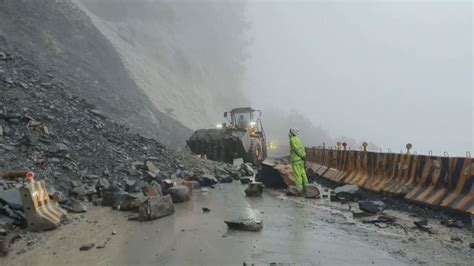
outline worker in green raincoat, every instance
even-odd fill
[[[290,158],[293,172],[295,180],[295,184],[298,190],[305,191],[308,183],[308,181],[305,170],[305,165],[306,155],[304,146],[301,140],[298,136],[299,130],[295,128],[291,128],[289,132],[290,150]]]

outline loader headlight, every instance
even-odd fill
[[[253,121],[249,123],[249,126],[253,128],[254,127],[256,126],[256,122],[254,121]]]
[[[270,150],[274,150],[277,149],[277,143],[272,141],[271,141],[268,146]]]
[[[222,124],[218,124],[217,123],[216,128],[221,129],[222,129],[223,125],[222,127]]]

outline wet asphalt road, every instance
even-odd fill
[[[267,192],[260,198],[245,198],[243,191],[244,187],[235,181],[233,184],[222,184],[206,193],[195,189],[192,201],[176,205],[176,214],[154,222],[160,234],[147,237],[150,233],[146,230],[136,232],[130,239],[116,262],[131,264],[176,265],[230,265],[257,264],[280,263],[322,265],[400,265],[397,261],[387,253],[367,244],[316,217],[329,214],[313,208],[304,208],[303,204],[289,200],[281,200]],[[250,217],[263,220],[264,227],[261,232],[245,232],[229,230],[222,220],[240,217]],[[211,212],[203,213],[201,207],[210,207]]]
[[[347,205],[325,199],[313,199],[289,198],[279,191],[266,188],[262,197],[246,198],[243,191],[245,187],[238,182],[230,184],[220,184],[204,193],[200,189],[194,190],[192,200],[188,202],[175,204],[176,214],[149,222],[128,221],[129,212],[121,212],[101,207],[92,207],[84,214],[68,214],[72,222],[52,231],[26,234],[13,246],[10,256],[0,259],[0,265],[211,265],[267,265],[274,263],[297,265],[402,265],[410,264],[445,265],[472,265],[473,252],[467,244],[474,241],[468,229],[447,228],[430,219],[430,223],[438,233],[432,236],[413,227],[413,221],[420,218],[406,213],[386,209],[389,215],[394,215],[406,231],[399,227],[380,228],[373,225],[367,225],[353,219]],[[228,230],[223,220],[254,217],[263,221],[264,226],[262,232],[247,232]],[[97,246],[87,251],[79,251],[80,246],[91,242]],[[107,239],[105,248],[95,248]],[[211,212],[203,214],[202,207],[210,208]],[[459,237],[462,241],[452,241],[453,236]]]

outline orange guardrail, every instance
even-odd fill
[[[474,159],[468,157],[464,158],[460,157],[452,158],[440,156],[393,153],[384,153],[361,151],[339,149],[307,148],[308,160],[307,165],[316,175],[338,183],[354,184],[370,191],[383,193],[391,196],[403,198],[407,201],[428,206],[434,208],[441,208],[474,215]]]

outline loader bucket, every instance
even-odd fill
[[[226,162],[231,163],[234,158],[243,157],[246,152],[243,141],[246,133],[232,130],[212,129],[199,129],[188,139],[187,144],[193,153],[200,155],[206,155],[207,158],[211,160]]]

